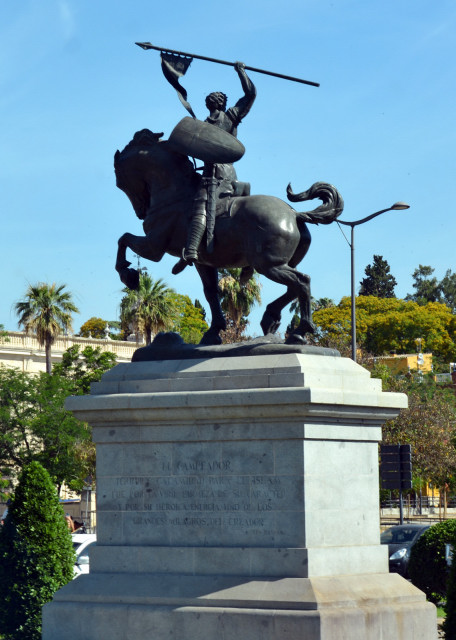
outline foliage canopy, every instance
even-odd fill
[[[104,339],[106,336],[106,329],[108,325],[106,321],[101,318],[97,317],[90,317],[86,322],[81,325],[79,333],[80,337],[91,337],[97,339]]]
[[[360,283],[360,295],[367,296],[375,296],[381,298],[391,298],[395,297],[394,293],[394,289],[397,284],[396,280],[390,272],[390,267],[387,261],[380,255],[374,255],[372,265],[368,265],[365,269],[366,276]]]
[[[189,296],[176,293],[171,294],[175,311],[175,316],[173,322],[173,330],[180,334],[184,341],[189,344],[195,344],[199,343],[203,335],[209,328],[204,318],[204,309],[199,305],[193,304]]]
[[[33,461],[39,461],[49,473],[58,488],[65,482],[72,490],[80,490],[84,483],[84,478],[93,473],[94,465],[94,455],[89,425],[79,421],[69,412],[64,409],[65,398],[74,393],[75,386],[74,382],[57,375],[41,373],[37,376],[31,376],[16,369],[10,369],[0,366],[0,468],[3,474],[13,478],[28,464]]]
[[[440,285],[436,277],[431,277],[435,270],[429,265],[421,265],[413,272],[412,277],[414,281],[413,286],[415,293],[406,295],[406,300],[414,301],[422,305],[426,304],[428,302],[441,302],[441,292]]]
[[[431,376],[426,376],[422,381],[412,378],[396,378],[385,365],[377,365],[372,372],[372,376],[382,378],[384,391],[407,393],[409,407],[401,411],[398,417],[385,423],[383,430],[383,443],[388,444],[410,444],[412,448],[412,456],[414,476],[433,483],[441,488],[451,481],[456,472],[456,398],[452,389],[438,385]]]
[[[224,268],[219,270],[219,289],[221,308],[226,313],[227,327],[224,337],[224,342],[234,342],[241,339],[248,324],[247,317],[255,304],[261,303],[261,287],[256,272],[246,281],[241,280],[241,274],[242,270],[239,268]]]
[[[148,273],[140,273],[138,290],[123,289],[124,295],[121,301],[120,310],[121,320],[124,331],[131,325],[134,331],[143,333],[147,344],[151,342],[152,334],[172,329],[176,314],[176,310],[173,296],[174,290],[167,287],[162,279],[153,280]]]
[[[431,302],[421,305],[416,302],[393,298],[380,298],[373,296],[359,296],[356,300],[356,318],[357,338],[359,346],[373,355],[384,355],[394,350],[398,353],[414,353],[416,349],[415,339],[422,338],[422,350],[429,351],[448,362],[456,360],[456,318],[446,304]],[[351,297],[344,297],[337,306],[317,310],[313,315],[313,320],[318,328],[318,337],[349,341],[351,329]]]
[[[79,345],[74,345],[65,351],[62,357],[62,361],[54,365],[54,375],[60,376],[64,378],[72,385],[71,390],[71,395],[89,394],[91,383],[99,381],[104,373],[115,365],[117,361],[117,357],[114,353],[106,351],[102,351],[100,347],[95,348],[88,346],[81,350]]]

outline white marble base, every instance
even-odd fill
[[[405,396],[381,392],[381,382],[351,360],[328,356],[289,354],[277,356],[135,363],[114,367],[93,388],[91,396],[70,398],[68,405],[78,418],[90,421],[97,446],[97,549],[91,561],[91,573],[64,587],[44,609],[44,640],[66,640],[65,623],[86,640],[105,638],[199,639],[280,638],[391,638],[431,640],[436,634],[435,611],[420,592],[399,577],[388,575],[387,549],[379,544],[378,444],[382,423],[407,405]]]

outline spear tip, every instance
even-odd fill
[[[149,42],[135,42],[135,44],[139,46],[145,50],[146,50],[152,47],[151,43]]]

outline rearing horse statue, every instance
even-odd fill
[[[275,333],[279,328],[282,310],[296,298],[299,302],[301,321],[287,340],[288,343],[306,343],[305,334],[314,332],[311,316],[310,278],[296,269],[310,247],[311,237],[306,223],[331,223],[343,212],[343,200],[336,188],[327,183],[317,182],[305,192],[294,194],[289,184],[287,190],[288,199],[295,202],[319,198],[323,204],[308,213],[296,212],[290,205],[275,197],[262,195],[236,196],[219,200],[215,225],[213,251],[208,252],[203,239],[195,266],[203,284],[204,294],[211,310],[211,324],[200,344],[212,345],[221,344],[220,332],[227,327],[218,296],[218,268],[242,268],[242,279],[248,279],[256,271],[267,278],[286,287],[286,293],[267,305],[261,324],[263,334]],[[140,275],[126,258],[126,248],[130,249],[143,258],[157,262],[161,260],[165,253],[180,258],[186,240],[189,215],[201,178],[186,155],[173,151],[167,140],[160,139],[163,134],[155,134],[146,129],[136,133],[122,152],[116,151],[114,163],[117,185],[128,196],[139,219],[143,220],[144,237],[126,233],[119,238],[116,268],[122,281],[129,289],[137,289]]]

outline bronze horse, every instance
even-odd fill
[[[220,332],[227,327],[218,296],[218,267],[242,267],[242,279],[249,279],[255,270],[269,279],[286,287],[286,292],[267,306],[261,322],[263,334],[275,333],[279,326],[283,308],[297,298],[300,306],[301,321],[286,341],[290,343],[305,343],[305,334],[314,332],[311,316],[310,277],[295,269],[307,252],[311,239],[306,222],[328,224],[336,219],[343,211],[343,201],[337,190],[330,184],[317,182],[305,192],[295,195],[288,184],[287,197],[294,202],[319,198],[324,203],[309,213],[298,213],[288,204],[272,196],[256,195],[219,199],[214,236],[214,251],[208,252],[203,238],[195,267],[203,283],[204,293],[211,310],[211,326],[202,338],[201,344],[213,345],[221,343]],[[168,141],[160,139],[163,134],[155,134],[145,128],[136,134],[122,152],[116,151],[114,163],[117,185],[128,196],[139,219],[143,220],[144,237],[126,233],[119,238],[116,268],[123,283],[130,289],[138,288],[139,275],[126,259],[126,248],[130,249],[143,258],[157,262],[167,253],[180,258],[185,243],[188,225],[187,220],[201,178],[187,156],[171,151]]]

